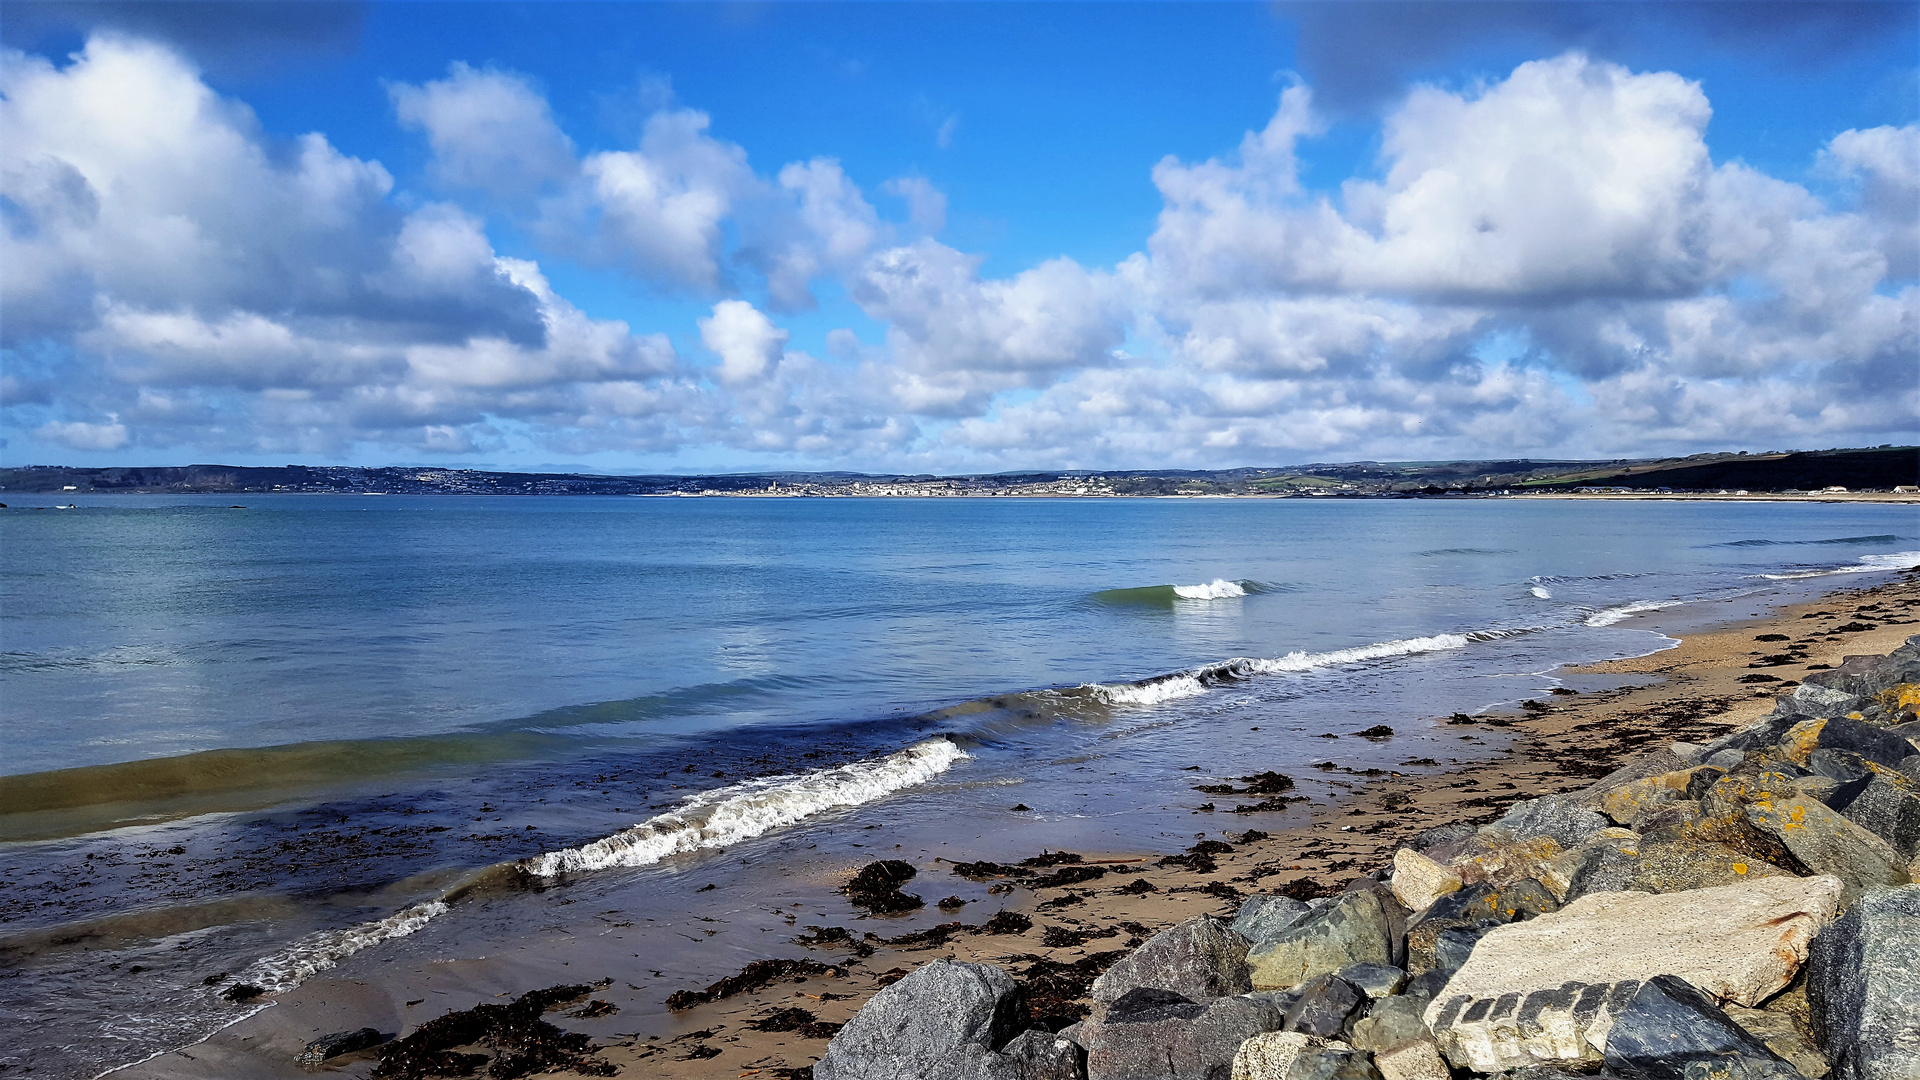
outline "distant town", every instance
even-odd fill
[[[1110,497],[1114,496],[1319,497],[1491,496],[1532,494],[1745,496],[1798,494],[1820,496],[1911,495],[1920,483],[1920,447],[1881,447],[1792,452],[1704,454],[1681,458],[1598,461],[1526,460],[1422,462],[1361,462],[1205,471],[1176,470],[1044,471],[952,476],[782,472],[690,476],[504,472],[433,467],[241,466],[86,467],[42,465],[0,469],[0,491],[14,493],[306,493],[422,495],[601,495],[777,497]]]

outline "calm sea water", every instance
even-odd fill
[[[850,829],[882,821],[897,835],[978,856],[1052,843],[1165,847],[1193,834],[1194,776],[1299,768],[1338,749],[1343,764],[1393,764],[1443,745],[1436,718],[1513,702],[1551,687],[1559,664],[1648,651],[1663,642],[1646,625],[1742,614],[1920,559],[1920,517],[1907,506],[1477,500],[933,500],[266,497],[112,497],[0,511],[0,1026],[0,1062],[78,1077],[192,1040],[236,1014],[217,994],[239,978],[275,989],[402,955],[468,951],[482,924],[497,943],[552,901],[510,883],[648,893],[652,903],[691,911],[689,872],[715,877],[745,854],[797,869],[855,857]],[[1316,739],[1383,722],[1401,732],[1389,745]],[[1493,748],[1445,742],[1449,761]],[[766,879],[729,870],[736,891]]]

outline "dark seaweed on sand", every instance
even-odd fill
[[[771,959],[751,962],[734,975],[723,978],[701,991],[677,991],[665,1000],[669,1010],[680,1011],[717,1000],[760,989],[784,980],[799,982],[816,975],[845,976],[847,970],[804,959]]]
[[[900,885],[916,876],[917,872],[912,865],[900,860],[880,860],[863,867],[843,889],[850,902],[878,914],[888,914],[912,911],[925,905],[920,896],[902,893]]]
[[[530,992],[505,1005],[485,1004],[432,1019],[411,1034],[384,1047],[372,1075],[380,1080],[410,1080],[473,1075],[484,1064],[489,1078],[516,1078],[555,1068],[565,1068],[584,1075],[614,1076],[614,1066],[594,1057],[589,1035],[567,1032],[541,1019],[542,1013],[585,996],[593,989],[585,984],[557,986]],[[458,1047],[481,1046],[492,1048],[493,1055],[459,1052]]]

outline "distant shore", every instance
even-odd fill
[[[1420,772],[1354,770],[1340,764],[1339,742],[1330,741],[1321,772],[1353,782],[1349,796],[1313,806],[1307,823],[1267,835],[1230,810],[1234,798],[1194,793],[1195,807],[1218,802],[1220,809],[1193,815],[1204,841],[1185,853],[1078,852],[1078,860],[1037,860],[1076,868],[1056,885],[1017,875],[1004,878],[999,908],[1017,918],[995,934],[985,910],[954,910],[948,931],[891,935],[885,918],[859,918],[841,935],[821,933],[807,954],[819,967],[670,1013],[617,1013],[620,1004],[705,985],[595,986],[590,993],[615,1008],[604,1019],[591,1007],[549,1014],[551,1023],[595,1037],[596,1055],[623,1076],[710,1080],[798,1075],[825,1050],[827,1036],[879,989],[927,961],[945,958],[993,963],[1071,996],[1126,948],[1197,913],[1232,915],[1244,895],[1280,892],[1306,896],[1330,894],[1354,876],[1376,869],[1413,836],[1438,823],[1490,821],[1517,800],[1582,788],[1633,754],[1676,741],[1704,741],[1757,719],[1807,670],[1839,664],[1846,655],[1886,653],[1920,629],[1920,569],[1865,589],[1839,589],[1818,599],[1687,635],[1675,648],[1558,673],[1576,692],[1550,695],[1515,714],[1426,719],[1464,741],[1512,741],[1494,761]],[[313,980],[292,993],[284,1004],[220,1032],[204,1043],[121,1071],[123,1077],[296,1076],[293,1056],[310,1038],[353,1026],[355,1016],[398,1012],[375,985],[357,981]],[[952,866],[923,864],[903,887],[932,903],[950,889]],[[336,1060],[352,1076],[371,1070],[372,1050]],[[439,1014],[407,1015],[407,1031]],[[1789,645],[1756,642],[1775,633],[1786,635]],[[791,946],[768,948],[768,957],[794,955]],[[1445,763],[1415,758],[1405,766],[1429,768]],[[449,998],[442,1008],[470,1004]]]

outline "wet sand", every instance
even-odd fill
[[[545,1016],[551,1024],[594,1036],[601,1060],[622,1076],[707,1080],[786,1076],[818,1059],[834,1026],[849,1019],[875,991],[922,963],[941,958],[991,962],[1066,1000],[1123,951],[1156,931],[1203,912],[1231,916],[1243,894],[1285,891],[1301,896],[1322,895],[1386,863],[1399,845],[1434,824],[1489,821],[1516,800],[1582,788],[1637,753],[1678,741],[1703,741],[1756,720],[1809,669],[1839,664],[1847,654],[1884,654],[1920,630],[1920,571],[1873,588],[1838,590],[1814,602],[1688,634],[1676,647],[1646,656],[1557,672],[1572,693],[1547,696],[1511,716],[1485,715],[1439,728],[1464,745],[1510,741],[1496,759],[1449,771],[1352,770],[1339,764],[1339,743],[1330,741],[1321,775],[1353,784],[1346,798],[1313,806],[1308,824],[1265,836],[1230,808],[1262,796],[1195,794],[1196,806],[1211,798],[1217,810],[1194,816],[1202,858],[1168,866],[1159,854],[1079,852],[1100,877],[1034,889],[1031,877],[963,878],[941,863],[916,860],[920,873],[903,887],[934,904],[950,892],[970,901],[945,917],[961,925],[942,932],[921,916],[909,926],[885,917],[846,918],[847,941],[803,950],[822,971],[781,973],[776,981],[667,1014],[656,1010],[669,991],[702,991],[703,983],[615,981]],[[510,1000],[498,990],[503,960],[495,956],[481,974],[479,961],[439,964],[429,990],[404,990],[347,979],[315,978],[267,1009],[197,1045],[116,1073],[125,1077],[298,1076],[292,1058],[314,1035],[366,1024],[401,1035],[450,1010]],[[1019,934],[972,932],[1001,910],[1027,917],[1032,926]],[[323,1070],[361,1077],[373,1071],[374,1055],[363,1051],[336,1059]],[[528,967],[522,992],[549,984],[552,967]],[[797,958],[802,950],[767,939],[764,957]],[[582,975],[605,968],[584,941],[578,967]],[[812,911],[785,916],[791,936],[806,932]],[[644,996],[656,1011],[619,1013],[619,1005]],[[1426,757],[1406,761],[1410,770],[1444,764]],[[1073,1012],[1065,1000],[1054,1003],[1056,1016]]]

